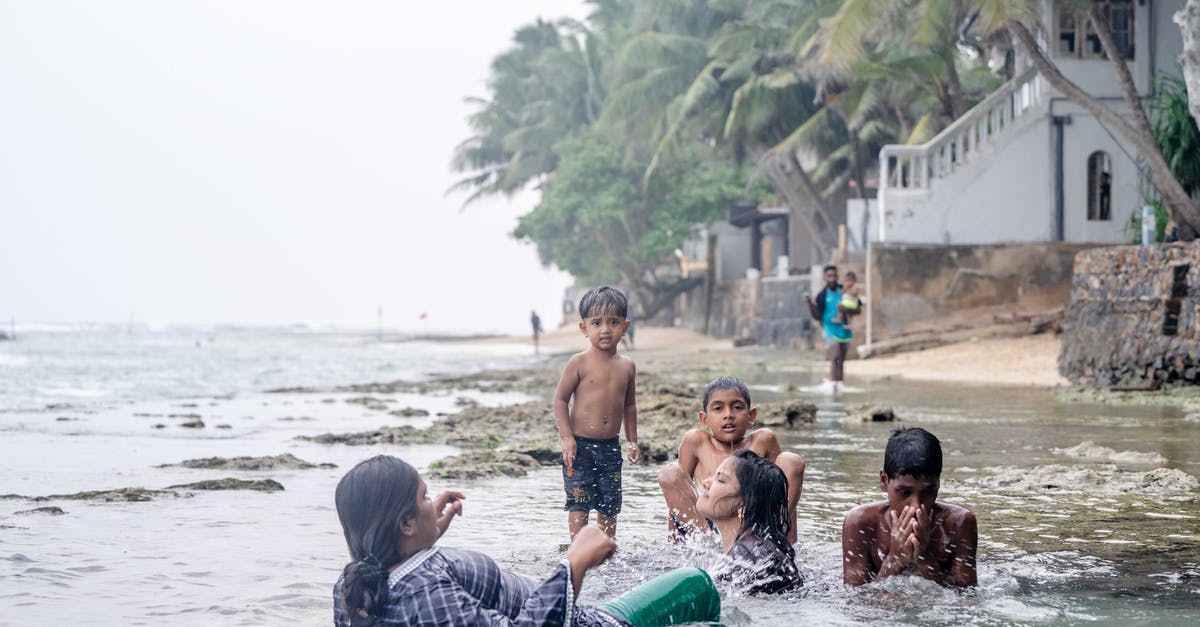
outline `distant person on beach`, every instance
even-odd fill
[[[565,366],[555,393],[554,414],[561,445],[569,531],[572,538],[587,524],[591,509],[597,510],[597,524],[611,536],[615,536],[616,518],[622,506],[622,456],[618,434],[624,424],[629,461],[636,464],[641,458],[637,438],[635,388],[635,365],[632,359],[617,353],[617,346],[631,323],[627,320],[628,303],[624,294],[615,288],[606,286],[589,290],[580,301],[580,329],[591,345],[588,349],[571,357]]]
[[[636,323],[631,313],[628,317],[629,325],[628,329],[622,340],[623,343],[627,345],[630,350],[635,350],[635,337]]]
[[[803,582],[795,562],[795,551],[789,536],[793,523],[788,512],[788,481],[784,473],[777,465],[749,450],[742,448],[718,464],[715,474],[702,482],[696,506],[697,512],[712,522],[721,537],[723,553],[732,559],[729,566],[718,571],[715,577],[718,581],[729,581],[743,594],[770,594],[798,588]]]
[[[530,319],[532,330],[533,341],[535,348],[535,353],[539,353],[539,341],[540,335],[543,331],[542,322],[536,311],[531,311],[531,315]]]
[[[563,558],[543,583],[501,569],[489,556],[477,552],[436,546],[455,516],[462,514],[463,493],[448,491],[430,499],[425,482],[411,465],[396,457],[380,455],[359,463],[339,481],[335,494],[336,509],[351,558],[333,589],[334,627],[358,627],[372,625],[473,626],[530,625],[629,626],[629,616],[650,611],[675,618],[678,623],[711,623],[719,618],[719,597],[708,576],[697,569],[678,569],[660,577],[599,608],[574,604],[587,571],[603,563],[616,549],[615,542],[594,525],[581,529]]]
[[[787,484],[788,542],[794,542],[796,538],[795,510],[803,485],[805,461],[799,454],[783,452],[774,433],[766,428],[747,433],[757,417],[757,408],[752,405],[749,390],[744,383],[733,377],[721,377],[709,383],[704,390],[701,410],[698,414],[700,427],[687,431],[679,447],[678,461],[667,465],[657,475],[668,509],[668,530],[673,541],[679,541],[689,533],[710,531],[713,521],[704,519],[697,509],[698,493],[706,480],[714,476],[721,464],[738,450],[748,450],[778,465],[784,474]]]
[[[815,299],[811,296],[807,298],[811,316],[822,324],[823,334],[828,356],[830,361],[830,380],[833,384],[835,393],[841,385],[844,378],[844,363],[852,337],[852,332],[845,324],[836,321],[839,315],[838,307],[842,300],[843,286],[838,283],[838,271],[836,265],[829,265],[824,268],[825,287],[819,291]]]
[[[834,322],[844,325],[848,325],[850,317],[859,313],[861,302],[859,298],[859,293],[856,273],[852,271],[847,271],[843,276],[843,286],[841,296],[837,306],[838,315],[834,318]]]
[[[856,507],[845,518],[842,534],[844,582],[856,586],[904,573],[912,573],[946,586],[968,587],[976,585],[977,522],[973,512],[963,507],[937,501],[942,467],[942,452],[939,440],[923,428],[902,427],[893,431],[886,446],[883,468],[880,472],[880,487],[887,495],[887,500]]]

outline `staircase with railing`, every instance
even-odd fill
[[[930,191],[936,181],[951,176],[965,165],[980,160],[982,156],[991,151],[1006,133],[1043,101],[1045,94],[1044,81],[1032,67],[1006,83],[926,143],[918,145],[885,145],[880,152],[880,174],[878,194],[879,216],[879,241],[887,241],[886,227],[889,196],[895,197],[897,193],[909,195]]]

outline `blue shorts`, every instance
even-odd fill
[[[589,511],[593,509],[606,516],[614,517],[620,512],[622,504],[622,490],[621,471],[623,463],[619,439],[615,438],[603,440],[575,436],[576,452],[572,473],[568,474],[565,463],[562,468],[566,498],[565,511]]]

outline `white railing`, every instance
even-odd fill
[[[1032,67],[1006,83],[927,142],[919,145],[885,145],[880,152],[880,175],[879,190],[881,203],[887,189],[928,189],[932,180],[949,175],[960,165],[971,161],[993,144],[997,137],[1043,99],[1044,83]]]

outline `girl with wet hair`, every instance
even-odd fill
[[[359,463],[340,480],[335,493],[336,507],[351,558],[334,588],[334,622],[337,627],[432,625],[530,625],[625,626],[649,612],[687,622],[709,622],[719,616],[719,598],[707,575],[695,569],[681,569],[663,576],[599,608],[577,606],[574,602],[587,571],[605,561],[615,549],[615,542],[596,526],[585,527],[577,534],[565,557],[543,583],[501,569],[492,559],[481,553],[435,546],[455,515],[462,515],[463,493],[445,492],[430,500],[423,480],[412,466],[397,458],[381,455]]]
[[[718,580],[729,580],[749,594],[776,593],[802,586],[802,579],[795,564],[795,551],[786,538],[791,527],[787,509],[787,477],[777,465],[751,451],[742,449],[738,451],[721,463],[715,474],[703,483],[696,510],[711,521],[721,536],[724,553],[733,560],[729,570],[718,575]]]

